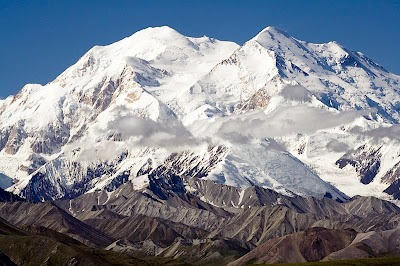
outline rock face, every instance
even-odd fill
[[[330,254],[339,250],[343,249],[349,245],[355,237],[357,233],[355,231],[347,230],[332,230],[318,227],[316,228],[311,228],[299,233],[289,235],[271,240],[259,246],[244,256],[228,265],[242,265],[250,262],[258,264],[267,263],[294,263],[319,261]]]
[[[354,166],[360,178],[360,182],[363,184],[367,184],[371,183],[377,174],[378,174],[381,163],[381,154],[379,153],[380,147],[376,150],[373,148],[369,148],[365,145],[360,146],[354,153],[346,154],[335,163],[342,169],[348,165]]]
[[[179,193],[170,191],[167,199],[152,192],[160,190],[150,186],[139,191],[135,190],[130,182],[123,184],[114,192],[99,191],[85,194],[74,199],[59,201],[55,203],[79,219],[104,232],[116,238],[127,238],[130,242],[151,240],[159,246],[164,247],[170,245],[178,239],[189,241],[196,239],[230,239],[243,242],[242,248],[250,248],[261,245],[271,239],[306,230],[312,227],[322,227],[334,229],[352,229],[362,233],[373,230],[390,230],[398,227],[400,223],[400,208],[392,203],[372,197],[355,197],[348,201],[341,203],[328,198],[320,199],[285,196],[274,191],[257,187],[248,188],[242,192],[234,187],[222,185],[212,181],[189,178],[185,184],[190,191]],[[227,200],[232,203],[226,205]]]
[[[325,257],[323,261],[329,261],[341,259],[365,258],[378,256],[383,255],[400,254],[400,243],[399,239],[400,229],[394,229],[392,230],[377,232],[373,231],[366,233],[359,233],[349,246],[341,250],[332,253]]]
[[[56,206],[50,203],[37,204],[26,202],[16,202],[12,203],[0,203],[0,210],[1,216],[9,222],[19,226],[39,226],[51,229],[68,235],[90,246],[99,247],[103,247],[113,242],[113,239],[105,234],[89,226],[68,214],[68,213]]]
[[[0,202],[8,202],[21,201],[25,201],[22,198],[10,192],[4,191],[4,190],[0,188]]]
[[[16,95],[0,101],[0,182],[2,187],[31,200],[40,201],[72,198],[101,188],[111,192],[129,180],[137,180],[137,189],[160,178],[166,185],[181,189],[178,184],[173,184],[177,178],[193,177],[216,181],[243,189],[253,186],[258,186],[289,195],[311,196],[321,198],[326,195],[341,201],[357,194],[384,197],[395,194],[395,186],[391,187],[389,194],[384,194],[383,190],[398,180],[398,170],[400,144],[396,136],[399,119],[399,91],[400,77],[390,73],[360,53],[349,51],[336,43],[314,44],[298,40],[275,28],[269,27],[241,46],[231,42],[225,42],[206,37],[198,38],[185,37],[169,27],[147,28],[111,45],[94,47],[53,81],[46,85],[28,84]]]
[[[257,264],[266,263],[290,263],[322,261],[346,260],[367,258],[381,256],[394,256],[399,254],[399,229],[378,232],[374,231],[366,233],[357,233],[352,230],[334,230],[316,227],[308,229],[303,232],[293,234],[270,240],[254,249],[239,259],[228,264],[229,265],[243,265],[247,263],[253,263]]]
[[[20,228],[8,227],[4,231],[18,232],[22,230],[30,234],[45,236],[55,240],[52,245],[61,242],[75,247],[79,242],[92,247],[101,247],[109,250],[128,253],[138,258],[152,256],[156,260],[167,260],[176,259],[187,263],[202,264],[220,264],[254,262],[300,262],[350,258],[377,257],[398,252],[398,233],[400,222],[400,208],[393,203],[372,197],[354,197],[344,202],[339,202],[328,197],[320,199],[310,197],[288,196],[260,187],[250,187],[244,190],[200,178],[183,178],[171,183],[159,179],[137,190],[136,182],[128,181],[113,191],[101,190],[84,194],[72,199],[36,203],[20,201],[0,203],[0,212],[2,217]],[[0,250],[6,254],[13,254],[13,248],[2,246]]]
[[[168,220],[164,220],[159,218],[148,217],[143,215],[133,215],[128,217],[108,218],[103,217],[101,220],[98,215],[94,218],[85,220],[85,222],[98,230],[103,232],[117,239],[125,239],[131,242],[142,242],[150,240],[157,245],[162,247],[166,247],[174,243],[178,239],[200,239],[206,237],[207,231],[202,230],[179,223],[175,223]]]
[[[20,265],[41,265],[45,264],[80,265],[154,265],[162,263],[156,261],[152,263],[139,259],[127,254],[86,247],[81,243],[67,236],[47,228],[39,227],[27,227],[22,230],[17,228],[13,225],[0,218],[0,261],[1,265],[9,266]]]
[[[399,200],[400,198],[400,180],[396,180],[396,181],[392,183],[389,187],[384,190],[384,192],[393,196],[393,198]]]

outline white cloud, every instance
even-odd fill
[[[171,149],[179,149],[195,145],[199,145],[200,141],[194,138],[190,132],[177,120],[172,118],[166,121],[156,122],[149,119],[144,119],[133,116],[123,117],[120,119],[109,124],[107,128],[112,129],[121,134],[123,139],[125,140],[133,137],[137,145],[152,147],[159,147]]]
[[[364,131],[359,127],[354,127],[351,131],[351,133],[368,136],[371,137],[376,140],[379,140],[383,138],[387,138],[400,141],[400,125],[396,124],[397,125],[393,125],[386,127],[379,127],[375,129]]]
[[[109,159],[114,158],[126,150],[139,147],[164,148],[171,152],[187,150],[196,146],[220,144],[222,140],[234,143],[246,143],[252,139],[274,138],[298,133],[305,134],[312,134],[319,130],[340,126],[350,123],[360,116],[368,115],[374,110],[358,111],[346,111],[335,113],[327,110],[303,105],[277,108],[273,113],[266,114],[260,110],[226,117],[215,117],[205,120],[197,121],[190,127],[190,131],[186,128],[175,118],[158,122],[133,116],[125,116],[107,125],[107,131],[120,134],[123,142],[113,141],[102,142],[91,146],[87,144],[81,156],[85,158],[94,158],[105,157]],[[346,144],[338,142],[330,142],[326,148],[336,151],[347,149]]]
[[[331,140],[326,146],[328,150],[335,152],[344,152],[348,151],[349,147],[346,143],[338,141],[339,140]]]
[[[309,102],[311,99],[310,92],[304,87],[300,85],[286,85],[282,90],[280,93],[280,95],[289,100],[297,101],[302,102]]]
[[[260,111],[249,113],[228,118],[220,124],[218,132],[222,137],[228,137],[237,134],[247,137],[264,138],[269,138],[280,137],[286,135],[299,133],[306,134],[311,134],[319,130],[335,127],[349,123],[358,117],[369,114],[372,110],[366,111],[346,111],[338,113],[334,113],[327,110],[305,106],[295,106],[291,107],[285,107],[279,108],[267,115]],[[236,135],[235,139],[239,139]]]

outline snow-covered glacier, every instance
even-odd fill
[[[236,43],[205,37],[198,38],[186,37],[167,26],[144,29],[122,40],[107,46],[95,46],[53,81],[45,85],[28,84],[17,94],[0,101],[0,185],[8,190],[33,200],[72,198],[87,192],[98,190],[113,191],[125,182],[132,182],[138,190],[156,178],[168,182],[188,177],[204,178],[243,188],[256,185],[276,190],[282,194],[333,198],[341,201],[353,195],[372,195],[388,199],[399,199],[400,155],[400,77],[387,71],[361,53],[351,51],[334,42],[315,44],[295,39],[279,29],[268,27],[240,47]]]

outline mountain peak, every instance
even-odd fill
[[[0,103],[0,175],[0,179],[9,180],[10,190],[34,198],[54,198],[67,196],[71,193],[86,193],[88,189],[111,187],[128,178],[142,176],[142,171],[136,170],[170,165],[169,153],[187,149],[201,159],[207,172],[199,174],[191,168],[192,155],[182,154],[183,167],[187,173],[242,187],[255,184],[285,192],[322,197],[326,194],[341,199],[345,198],[322,179],[332,181],[331,177],[349,176],[336,163],[341,156],[337,151],[357,150],[369,136],[365,133],[364,138],[351,131],[352,124],[343,132],[339,143],[336,127],[345,126],[363,114],[360,109],[378,108],[380,116],[367,121],[354,121],[354,125],[362,126],[362,131],[383,125],[383,121],[400,121],[398,86],[400,79],[375,67],[373,63],[355,53],[346,50],[336,43],[314,44],[298,40],[276,27],[267,27],[241,47],[234,43],[210,39],[186,37],[168,26],[146,28],[118,42],[92,49],[53,82],[45,86],[28,85],[19,94]],[[388,161],[382,160],[381,177],[396,163],[400,163],[400,157]],[[348,181],[338,184],[353,196],[357,182]],[[112,161],[112,172],[102,171],[105,165],[94,165],[97,159],[101,161]],[[69,166],[71,161],[83,166],[78,174]],[[225,146],[217,151],[204,148],[208,144]],[[302,122],[307,113],[318,123]],[[264,143],[265,138],[276,138],[276,144]],[[355,181],[361,175],[355,167],[352,173]],[[128,161],[117,157],[129,150]],[[361,192],[365,195],[377,187],[373,185]],[[310,171],[305,162],[319,171]],[[100,176],[90,174],[100,169]],[[144,153],[140,160],[133,156]],[[325,158],[323,165],[316,158]],[[283,142],[280,136],[284,136],[288,141]],[[391,153],[399,154],[394,147]],[[331,123],[324,120],[340,120]],[[85,167],[90,163],[89,173]],[[125,170],[131,172],[121,176]],[[325,163],[331,168],[325,170]],[[12,186],[11,180],[18,180]],[[319,153],[320,147],[326,147]]]
[[[268,31],[269,32],[273,33],[288,34],[283,30],[273,26],[269,26],[265,28],[260,32],[260,33]]]
[[[292,37],[285,32],[285,31],[273,26],[269,26],[265,28],[262,31],[257,34],[255,38],[259,37],[264,36],[267,34],[272,37],[273,36],[285,36],[286,38],[290,38]]]
[[[276,27],[268,26],[260,32],[252,39],[250,40],[255,41],[256,41],[264,47],[268,49],[272,49],[273,50],[281,46],[281,44],[285,46],[286,46],[290,43],[296,41],[296,40],[289,35],[284,31],[277,28]]]
[[[145,39],[150,38],[166,40],[170,40],[178,38],[179,39],[184,37],[183,35],[178,32],[174,29],[168,26],[161,26],[157,27],[149,27],[141,30],[135,33],[128,38],[134,37],[135,38]]]
[[[163,26],[149,27],[141,30],[137,32],[144,32],[161,33],[176,33],[178,32],[174,29],[168,26],[165,25]]]

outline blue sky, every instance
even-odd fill
[[[209,0],[195,1],[101,1],[46,1],[0,0],[0,98],[17,93],[25,83],[39,83],[44,84],[52,80],[69,66],[75,62],[94,45],[106,45],[128,36],[141,29],[151,26],[167,25],[188,36],[208,36],[223,40],[230,40],[241,44],[251,38],[264,28],[271,25],[284,30],[296,38],[317,43],[335,40],[351,50],[360,51],[393,73],[400,74],[400,0],[370,1],[366,0],[358,1],[299,1],[225,1]]]

